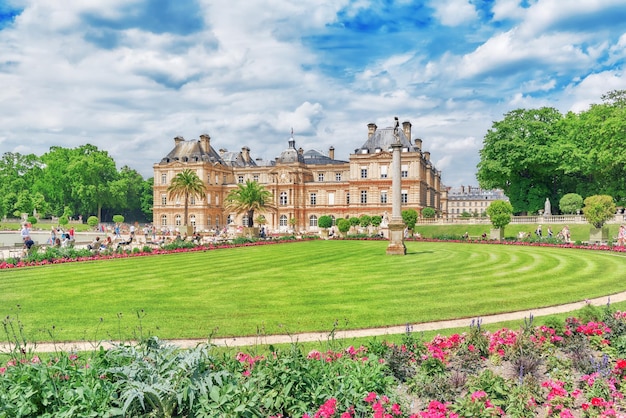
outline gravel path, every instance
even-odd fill
[[[583,307],[587,304],[598,306],[616,302],[626,301],[626,291],[616,294],[557,306],[490,315],[480,317],[483,324],[488,324],[506,321],[522,320],[532,315],[536,317],[575,311]],[[219,338],[212,339],[211,343],[218,346],[229,347],[249,346],[298,342],[327,342],[331,337],[328,332],[317,332],[286,335],[266,335],[239,337]],[[27,346],[25,350],[39,353],[61,351],[85,351],[94,350],[101,346],[106,349],[116,345],[117,341],[104,341],[96,342],[74,341],[76,342],[52,343],[34,343]],[[407,325],[387,327],[337,331],[334,336],[335,339],[382,336],[406,333]],[[412,332],[428,331],[468,327],[474,318],[457,319],[423,323],[409,324]],[[191,348],[208,341],[205,339],[166,340],[181,348]],[[5,343],[0,343],[0,352],[10,352],[10,347]]]

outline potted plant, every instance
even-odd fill
[[[318,220],[318,227],[322,228],[321,231],[321,235],[324,239],[328,239],[328,228],[332,227],[333,221],[331,216],[327,215],[322,215]]]
[[[339,219],[336,221],[337,228],[342,235],[342,237],[345,237],[346,233],[350,230],[351,226],[350,220],[343,218]]]
[[[586,220],[594,227],[590,229],[590,242],[598,243],[603,242],[608,242],[609,236],[608,227],[604,224],[615,216],[616,206],[612,197],[607,195],[594,195],[586,198],[584,201],[583,213]]]
[[[502,240],[504,237],[504,229],[511,221],[513,210],[512,206],[508,201],[498,200],[494,200],[489,206],[486,211],[487,215],[488,215],[493,226],[493,228],[490,232],[490,239]]]
[[[403,210],[401,213],[402,218],[405,225],[410,232],[410,235],[412,235],[415,227],[416,221],[417,223],[418,214],[416,210],[411,208],[412,209]]]

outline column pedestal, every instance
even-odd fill
[[[386,251],[386,255],[406,255],[406,247],[404,243],[404,234],[405,226],[403,222],[401,221],[398,223],[392,220],[389,224],[388,228],[389,230],[389,244]]]

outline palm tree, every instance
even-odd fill
[[[238,184],[236,189],[230,191],[225,200],[225,209],[239,214],[246,213],[248,217],[248,227],[253,227],[254,211],[263,212],[276,209],[272,203],[273,197],[271,192],[257,182],[253,181],[247,180],[245,184],[242,183]]]
[[[184,201],[184,224],[187,225],[188,219],[188,205],[190,197],[195,197],[204,198],[206,191],[206,187],[205,185],[195,172],[190,169],[185,169],[173,178],[170,185],[167,189],[168,194],[170,199],[175,199],[182,197]]]

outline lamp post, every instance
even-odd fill
[[[399,120],[395,116],[395,124],[393,133],[395,140],[391,145],[392,149],[392,165],[391,169],[392,177],[392,215],[389,224],[389,244],[386,251],[386,255],[406,255],[406,248],[404,242],[404,232],[405,226],[402,219],[401,210],[401,151],[402,145],[398,134]]]

